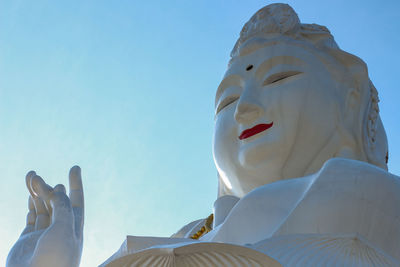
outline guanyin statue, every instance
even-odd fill
[[[189,223],[169,238],[128,236],[120,248],[102,266],[350,266],[400,266],[400,183],[398,178],[387,171],[388,150],[386,136],[379,114],[377,91],[369,78],[366,64],[359,58],[340,49],[326,27],[315,24],[302,24],[292,8],[285,4],[272,4],[261,9],[245,24],[233,49],[226,73],[216,92],[213,155],[219,175],[219,194],[209,217]],[[27,185],[31,195],[27,226],[8,256],[7,266],[78,266],[82,249],[83,213],[83,193],[79,167],[72,167],[70,174],[71,191],[68,197],[62,184],[52,188],[33,172],[27,174]]]

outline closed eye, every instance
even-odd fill
[[[233,103],[237,100],[238,100],[239,96],[230,96],[226,98],[222,101],[220,103],[217,108],[216,114],[217,114],[223,109]]]
[[[295,71],[288,71],[286,72],[282,72],[275,74],[274,74],[270,76],[263,82],[263,86],[264,86],[281,81],[288,78],[302,73],[303,72]]]

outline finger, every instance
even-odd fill
[[[81,170],[79,166],[75,166],[70,169],[69,176],[70,196],[71,201],[71,205],[74,207],[82,207],[82,209],[84,205],[83,190],[81,175]]]
[[[66,194],[66,190],[64,185],[60,184],[56,185],[54,188],[54,192],[61,192],[65,194]]]
[[[50,215],[45,203],[40,197],[35,197],[37,198],[32,198],[34,203],[36,214],[35,226],[35,230],[39,230],[44,229],[48,227],[50,223]]]
[[[54,193],[59,193],[62,195],[56,195],[51,198],[52,199],[51,204],[52,202],[52,207],[54,206],[56,209],[57,213],[55,215],[53,211],[53,216],[52,221],[59,220],[58,217],[64,216],[66,215],[62,215],[62,211],[59,211],[61,210],[56,208],[59,206],[68,206],[69,211],[70,210],[73,208],[71,207],[70,206],[70,200],[64,198],[68,198],[66,195],[66,190],[64,185],[60,184],[59,184],[54,187]],[[73,216],[69,214],[69,213],[73,211],[70,211],[67,216]]]
[[[31,232],[35,230],[36,214],[36,213],[32,196],[29,196],[28,205],[29,211],[27,215],[26,222],[26,226],[21,235],[23,235]]]
[[[50,217],[52,213],[49,200],[51,194],[53,190],[50,186],[46,184],[40,176],[35,175],[31,179],[31,187],[34,194],[33,201],[35,206],[36,212],[36,217],[35,230],[43,229],[48,227],[50,223]]]
[[[44,201],[48,201],[52,192],[53,192],[53,188],[45,183],[41,177],[37,175],[36,175],[31,178],[31,187],[34,194],[35,195],[41,197]]]
[[[29,216],[27,217],[27,224],[34,225],[36,216],[36,212],[33,199],[32,196],[29,196],[28,203],[29,212],[28,215],[29,215],[30,211],[31,212],[33,213],[31,214],[35,216]]]
[[[75,223],[75,231],[78,238],[81,238],[82,236],[84,221],[84,198],[82,181],[81,174],[81,170],[79,166],[75,166],[70,169],[69,175],[70,193],[69,194],[74,215]]]
[[[51,215],[52,211],[51,212],[50,198],[53,191],[53,188],[44,182],[44,181],[40,176],[36,175],[31,178],[31,187],[34,194],[38,197],[42,199],[48,211],[49,215]]]
[[[35,196],[35,195],[32,189],[31,184],[31,178],[35,176],[36,176],[36,175],[35,171],[31,171],[29,172],[28,172],[25,178],[26,184],[27,187],[29,192],[30,192],[31,196]]]
[[[50,203],[53,211],[52,216],[52,225],[59,223],[63,223],[66,224],[72,228],[74,223],[74,216],[70,200],[66,194],[65,195],[65,190],[64,186],[58,186],[57,190],[56,191],[55,189],[50,198]]]

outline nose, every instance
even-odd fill
[[[264,108],[262,106],[259,102],[255,93],[254,90],[248,89],[249,90],[244,90],[244,91],[240,97],[237,104],[234,116],[236,121],[241,124],[251,124],[262,116],[264,112]]]

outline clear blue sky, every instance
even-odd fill
[[[209,215],[217,193],[216,173],[211,154],[215,90],[226,68],[230,52],[244,23],[260,8],[272,2],[266,1],[89,1],[21,1],[1,0],[0,5],[0,172],[2,184],[0,188],[0,265],[4,265],[9,250],[18,237],[25,224],[28,193],[25,187],[24,175],[33,168],[50,184],[67,183],[68,168],[76,164],[82,167],[86,204],[85,244],[81,266],[97,266],[118,249],[127,234],[134,235],[168,236],[190,221]],[[341,48],[362,58],[368,65],[371,78],[380,93],[381,115],[388,135],[390,152],[389,170],[400,175],[400,145],[399,106],[400,92],[396,79],[400,77],[399,64],[400,23],[398,17],[400,6],[398,1],[366,1],[340,0],[334,1],[288,1],[299,15],[302,22],[323,24],[330,29]]]

